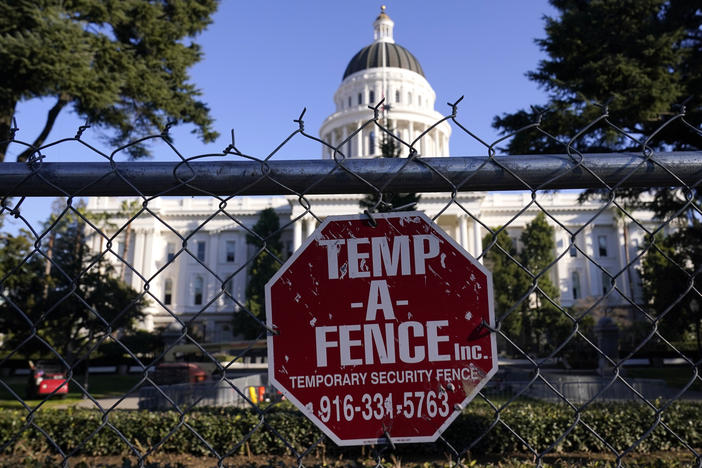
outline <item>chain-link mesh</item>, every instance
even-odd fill
[[[621,465],[648,451],[672,450],[686,463],[702,467],[700,350],[699,231],[700,212],[698,186],[702,178],[702,152],[665,153],[651,149],[670,126],[680,126],[702,140],[702,132],[680,113],[668,119],[650,136],[627,135],[603,114],[561,145],[563,154],[550,156],[498,156],[499,146],[513,135],[488,143],[472,133],[457,114],[458,102],[450,105],[452,112],[412,141],[402,141],[382,117],[382,102],[358,130],[334,146],[306,132],[301,114],[292,133],[264,158],[245,154],[233,142],[218,154],[183,156],[165,132],[133,144],[160,143],[178,159],[171,163],[118,162],[128,145],[107,154],[83,140],[84,126],[72,137],[36,149],[27,163],[2,163],[3,257],[0,261],[3,405],[9,410],[3,418],[0,450],[8,457],[39,451],[64,466],[81,456],[105,454],[130,457],[141,467],[159,453],[184,453],[205,457],[218,466],[240,463],[240,456],[287,454],[300,466],[327,463],[330,457],[355,456],[338,448],[293,412],[259,376],[241,376],[265,371],[265,320],[248,284],[266,257],[281,265],[305,234],[336,209],[328,194],[365,194],[368,219],[378,210],[415,208],[390,203],[395,192],[421,192],[417,206],[466,244],[472,226],[470,250],[494,273],[497,319],[491,331],[498,336],[501,371],[439,441],[421,454],[459,466],[487,452],[526,454],[538,466],[555,454],[600,452]],[[421,158],[419,142],[444,120],[485,147],[485,154],[470,158]],[[409,154],[406,158],[361,160],[345,157],[348,142],[371,129]],[[639,149],[625,153],[587,155],[578,149],[597,127],[613,130]],[[276,158],[283,147],[299,137],[320,143],[333,157],[325,161],[295,161]],[[524,255],[540,212],[554,242],[543,262]],[[46,223],[33,223],[24,208],[32,195],[60,197]],[[391,441],[362,451],[379,466],[412,454]],[[51,380],[44,360],[53,361],[59,384],[66,378],[72,395],[84,401],[56,400],[65,385],[41,393],[39,373]],[[494,189],[514,191],[498,226],[484,217],[486,203],[501,204]],[[266,207],[275,208],[280,224],[265,234],[254,225]],[[226,231],[238,232],[238,239],[210,253],[205,241]],[[94,163],[61,163],[77,146],[94,155]],[[516,132],[557,140],[543,131],[538,120]],[[337,195],[360,213],[361,195]],[[619,345],[607,345],[606,334],[619,328]],[[584,274],[558,267],[576,259]],[[140,341],[139,326],[160,331]],[[584,284],[595,278],[597,294],[586,293]],[[148,264],[143,259],[157,250],[161,259]],[[601,226],[611,226],[610,237],[596,235]],[[172,364],[181,361],[199,361],[199,368]],[[12,134],[11,145],[32,147]],[[250,341],[235,340],[245,327]],[[127,377],[98,374],[121,371]],[[145,408],[148,416],[127,409]]]

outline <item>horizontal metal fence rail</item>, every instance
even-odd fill
[[[20,163],[5,163],[0,174],[0,196],[129,196],[137,193],[142,196],[171,195],[196,195],[205,192],[215,195],[281,195],[296,192],[310,194],[352,194],[365,192],[381,186],[388,191],[413,192],[441,192],[453,188],[469,191],[583,188],[599,188],[616,185],[622,188],[692,185],[702,178],[702,151],[648,153],[613,153],[570,155],[522,155],[483,157],[415,158],[408,164],[407,160],[394,158],[334,160],[236,161],[220,161],[221,155],[208,162],[190,161],[181,162],[43,163],[32,166]],[[386,182],[387,175],[399,173],[403,175]]]

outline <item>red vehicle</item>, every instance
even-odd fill
[[[69,383],[65,372],[60,365],[38,362],[36,365],[30,361],[30,375],[28,381],[26,393],[29,398],[36,398],[51,395],[65,396],[68,392]]]

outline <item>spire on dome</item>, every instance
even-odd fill
[[[373,24],[374,28],[374,42],[383,42],[394,43],[393,32],[394,23],[386,13],[386,5],[381,5],[381,12],[374,22]]]

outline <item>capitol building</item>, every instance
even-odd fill
[[[141,328],[151,331],[166,328],[174,324],[173,314],[185,322],[193,318],[206,342],[236,340],[238,331],[232,329],[232,317],[244,302],[250,258],[258,251],[246,242],[246,228],[254,226],[262,209],[273,208],[280,218],[285,257],[290,256],[315,229],[319,220],[328,216],[362,212],[359,203],[364,195],[354,195],[306,195],[313,218],[301,204],[297,196],[236,197],[227,202],[226,210],[230,217],[221,214],[211,217],[219,208],[219,199],[202,197],[160,197],[149,201],[148,207],[157,217],[144,213],[132,221],[113,242],[112,249],[128,261],[132,268],[123,267],[122,277],[136,290],[143,291],[147,280],[149,293],[160,300],[150,300]],[[374,125],[363,126],[373,115],[369,108],[384,99],[383,117],[394,134],[404,142],[412,143],[421,157],[450,157],[451,125],[445,121],[431,128],[444,117],[435,110],[435,94],[417,58],[394,40],[394,23],[383,10],[373,23],[373,41],[352,56],[344,72],[342,81],[333,97],[335,110],[321,125],[318,137],[350,158],[379,158],[382,135]],[[562,256],[550,272],[553,283],[560,289],[560,302],[565,308],[592,301],[611,288],[611,278],[593,262],[616,275],[617,290],[638,303],[642,301],[641,283],[635,268],[630,267],[617,276],[637,255],[645,234],[641,227],[654,226],[650,213],[634,212],[639,224],[617,215],[613,206],[602,210],[602,203],[596,200],[580,203],[576,191],[538,193],[537,201],[558,223],[547,217],[555,232],[556,257]],[[451,193],[423,193],[417,208],[436,220],[439,226],[476,258],[482,254],[482,239],[490,228],[507,225],[507,232],[518,247],[522,230],[542,210],[533,202],[531,193],[513,192],[458,192],[453,203]],[[113,226],[122,226],[128,219],[120,209],[125,201],[144,201],[138,198],[94,197],[89,200],[88,209],[93,212],[111,214]],[[607,296],[605,307],[625,309],[631,303],[618,293]],[[329,146],[323,146],[320,157],[328,159],[335,157]],[[578,234],[575,240],[578,248],[571,248],[570,234],[560,226]],[[95,236],[93,249],[101,249],[99,236]],[[400,145],[401,156],[408,155],[408,146]],[[221,293],[227,291],[236,301]],[[187,237],[187,252],[182,248]]]

